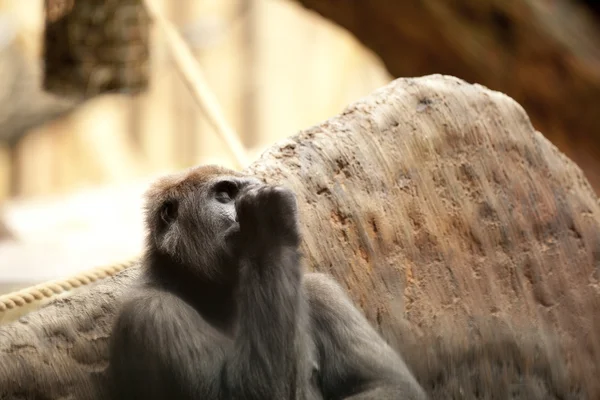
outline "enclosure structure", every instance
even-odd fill
[[[136,94],[146,89],[149,82],[149,44],[150,18],[142,0],[110,1],[98,2],[63,0],[45,0],[46,23],[44,33],[44,74],[43,87],[50,92],[67,97],[88,98],[104,93],[117,92]]]

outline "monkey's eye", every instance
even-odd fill
[[[224,203],[228,203],[234,199],[238,191],[238,187],[236,183],[232,181],[221,181],[216,184],[214,188],[216,198],[219,202]]]
[[[178,210],[178,206],[177,202],[170,200],[164,203],[161,207],[160,214],[161,220],[166,224],[170,224],[177,218]]]

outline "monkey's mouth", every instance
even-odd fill
[[[236,216],[236,218],[224,232],[223,236],[227,241],[234,240],[239,236],[240,230],[240,225]]]

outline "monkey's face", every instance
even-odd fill
[[[241,191],[250,185],[261,184],[259,180],[222,168],[210,166],[203,166],[191,170],[183,174],[164,178],[152,186],[147,195],[147,226],[149,230],[147,239],[148,251],[193,273],[212,280],[227,279],[237,267],[234,262],[236,250],[234,237],[238,227],[235,202]]]

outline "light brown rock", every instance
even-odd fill
[[[391,343],[402,352],[432,398],[514,398],[533,399],[600,397],[600,323],[598,317],[600,309],[600,209],[597,198],[580,170],[532,127],[523,109],[507,96],[451,77],[435,75],[414,79],[400,79],[347,108],[342,114],[275,145],[247,170],[268,181],[290,185],[298,194],[304,233],[303,250],[310,268],[332,273],[352,294],[354,300]],[[139,271],[132,269],[0,328],[0,396],[58,399],[89,389],[91,373],[103,371],[110,325],[124,290]]]
[[[520,1],[468,0],[449,1],[443,0],[398,1],[380,0],[359,1],[345,0],[294,0],[348,30],[380,57],[391,74],[396,77],[420,76],[435,73],[447,74],[506,93],[522,105],[530,116],[534,126],[582,168],[595,189],[600,194],[600,119],[596,117],[600,106],[600,15],[598,6],[592,9],[594,2],[581,0],[524,0]]]

